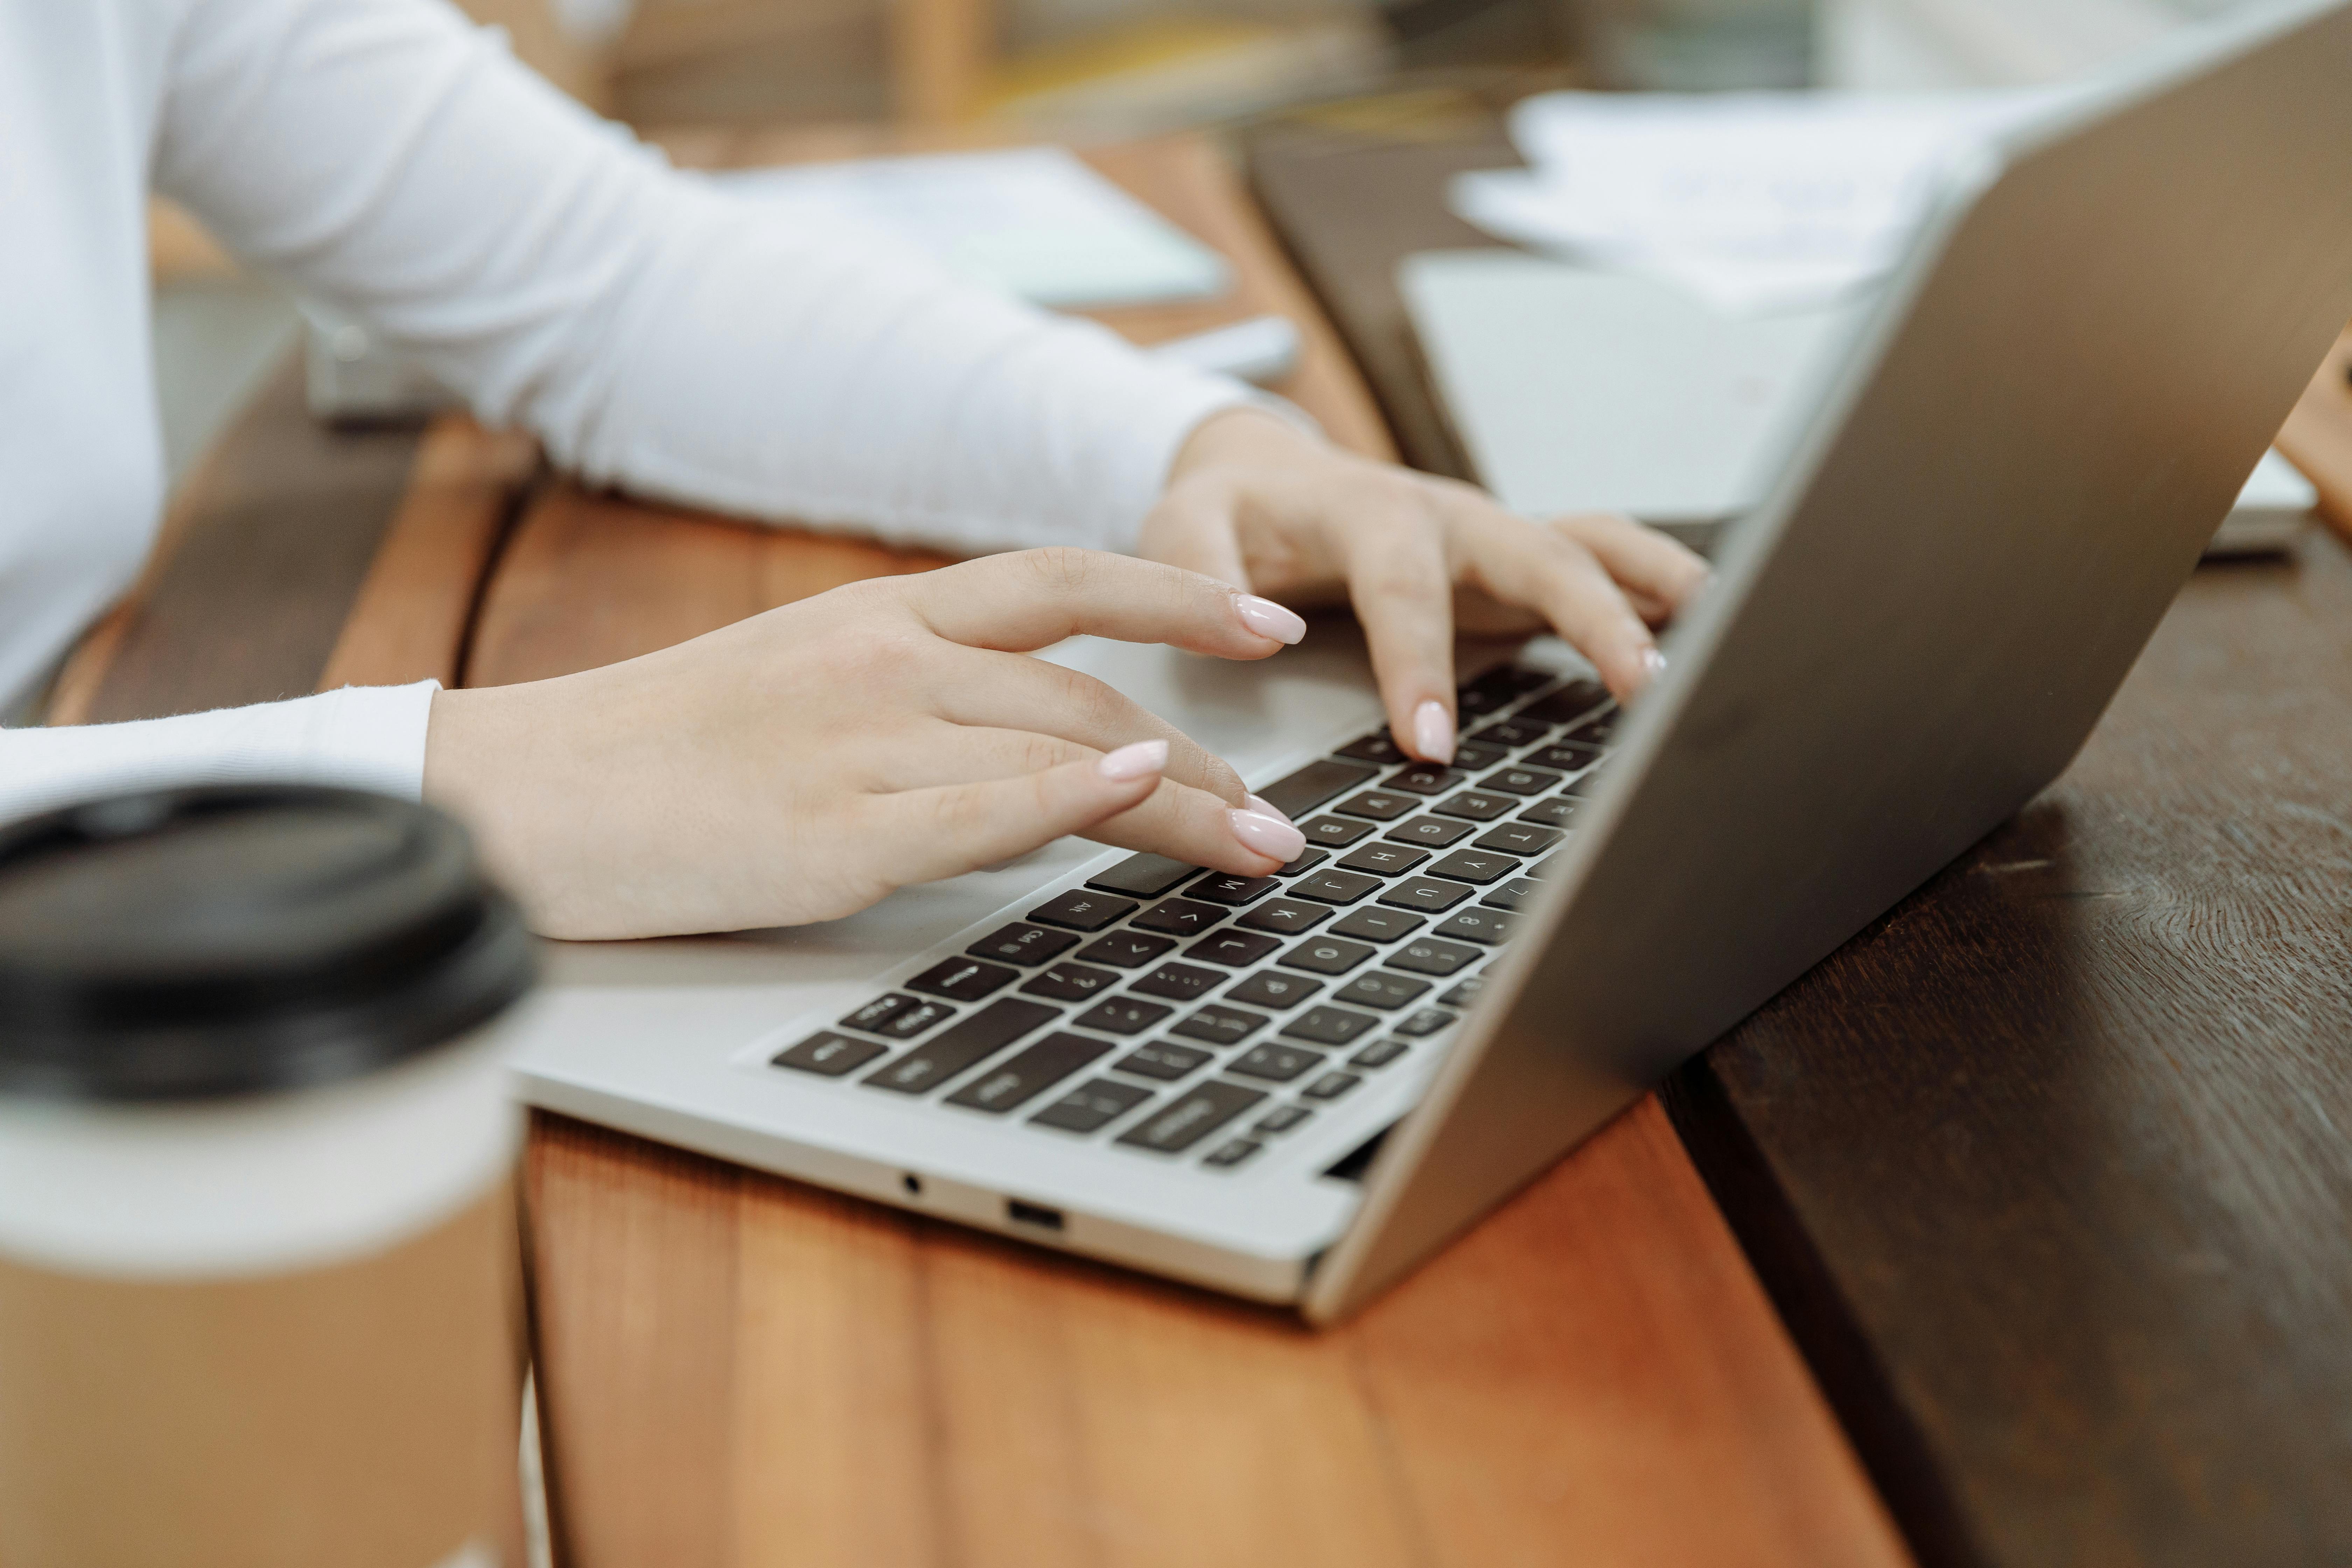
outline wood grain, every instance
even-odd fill
[[[1719,1044],[1675,1086],[1681,1127],[1925,1560],[1941,1563],[2338,1564],[2352,1559],[2352,558],[2331,534],[2315,531],[2289,563],[2206,567],[2190,582],[2074,768],[2029,808]]]
[[[541,1365],[572,1568],[644,1563],[1153,1568],[1195,1565],[1675,1563],[1891,1564],[1905,1555],[1654,1101],[1645,1101],[1433,1266],[1345,1329],[1318,1336],[1285,1316],[890,1212],[553,1117],[536,1123],[530,1172]]]

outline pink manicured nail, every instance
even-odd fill
[[[1280,823],[1290,823],[1294,820],[1286,814],[1262,798],[1254,795],[1246,795],[1245,799],[1245,809],[1255,814],[1269,817]]]
[[[1105,778],[1117,782],[1127,782],[1163,773],[1169,758],[1169,743],[1163,740],[1150,740],[1122,746],[1103,756],[1097,766]]]
[[[1285,863],[1297,858],[1306,847],[1303,834],[1290,824],[1244,810],[1231,810],[1228,814],[1235,837],[1249,848]]]
[[[1285,644],[1296,644],[1303,638],[1307,628],[1305,621],[1295,613],[1270,600],[1252,595],[1239,595],[1235,600],[1236,612],[1244,624],[1256,634]]]
[[[1441,763],[1450,763],[1454,755],[1456,742],[1454,720],[1440,701],[1430,700],[1423,702],[1415,710],[1413,723],[1414,744],[1423,759]]]
[[[1661,650],[1654,647],[1645,648],[1642,656],[1642,661],[1645,673],[1650,679],[1654,679],[1664,673],[1667,668],[1667,659]]]

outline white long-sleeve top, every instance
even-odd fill
[[[244,258],[369,323],[465,395],[486,420],[531,427],[559,461],[594,481],[759,518],[850,528],[964,552],[1055,542],[1123,548],[1156,497],[1178,447],[1202,417],[1250,395],[1235,383],[1152,362],[1095,326],[1056,320],[954,280],[920,257],[794,226],[790,220],[686,174],[547,87],[442,0],[0,0],[0,699],[26,688],[134,577],[156,537],[164,487],[150,355],[144,196],[151,186],[179,199]],[[100,790],[180,779],[309,778],[415,795],[422,774],[429,682],[125,725],[0,731],[0,817]]]

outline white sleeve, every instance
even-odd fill
[[[297,700],[170,718],[104,725],[0,730],[0,820],[12,819],[96,795],[150,788],[261,781],[332,784],[413,799],[420,798],[426,727],[436,680],[394,688],[347,688]]]
[[[175,40],[157,154],[157,180],[247,258],[366,321],[428,364],[491,422],[523,422],[590,480],[761,518],[856,529],[962,552],[1047,542],[1127,548],[1184,437],[1208,413],[1254,399],[1238,383],[1153,362],[1097,326],[1056,319],[953,279],[924,258],[876,241],[816,232],[685,174],[552,90],[442,0],[190,0]]]

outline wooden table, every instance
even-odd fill
[[[1778,1316],[1656,1099],[1647,1100],[1351,1326],[1311,1336],[1278,1315],[938,1226],[551,1117],[535,1124],[529,1171],[535,1325],[562,1543],[572,1564],[1900,1563],[1906,1556],[1864,1464],[1927,1562],[2348,1561],[2345,1479],[2347,1160],[2316,1130],[2352,1126],[2343,1065],[2347,740],[2339,708],[2352,674],[2352,559],[2316,537],[2293,563],[2200,574],[2079,763],[2043,802],[1766,1009],[1674,1086],[1679,1123],[1780,1305]],[[355,679],[514,680],[622,657],[857,576],[928,563],[864,545],[645,508],[547,479],[527,444],[449,418],[417,435],[313,432],[283,382],[242,423],[185,498],[143,593],[93,639],[60,692],[64,716],[132,717]],[[1106,153],[1100,164],[1235,258],[1244,291],[1221,308],[1118,320],[1141,339],[1278,306],[1308,326],[1308,363],[1290,393],[1364,450],[1386,439],[1350,368],[1225,173],[1198,142]],[[689,162],[757,162],[796,149],[716,136],[676,144]],[[1859,1443],[1859,1462],[1780,1324],[1786,1316]],[[1410,220],[1415,197],[1394,183],[1375,195]]]

